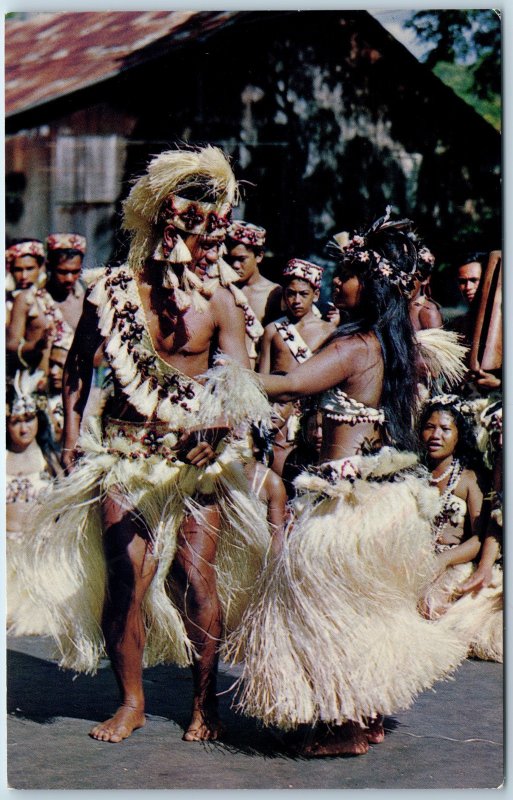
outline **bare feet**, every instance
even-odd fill
[[[194,710],[192,716],[189,726],[183,737],[183,741],[197,741],[216,740],[222,729],[218,717],[217,712],[213,711],[208,713],[203,710]]]
[[[314,736],[312,742],[302,748],[301,754],[309,758],[318,757],[349,755],[355,756],[366,754],[369,749],[369,745],[366,733],[357,723],[352,722],[348,722],[343,725],[331,727],[325,726],[314,732]]]
[[[143,711],[126,705],[121,705],[113,717],[108,720],[93,727],[89,734],[93,738],[102,741],[117,743],[129,737],[133,731],[144,726],[146,722],[145,716]]]
[[[382,715],[378,715],[375,719],[368,718],[366,722],[366,728],[364,729],[364,733],[369,743],[374,744],[380,743],[385,739],[384,722],[384,718]]]

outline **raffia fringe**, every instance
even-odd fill
[[[445,330],[441,328],[430,328],[415,332],[420,354],[426,365],[433,379],[440,387],[444,385],[450,387],[461,382],[467,370],[464,359],[469,348],[461,344],[462,337],[455,332]]]
[[[503,573],[499,566],[494,565],[491,584],[477,593],[469,593],[459,596],[457,590],[473,573],[476,567],[471,563],[450,566],[430,587],[426,597],[427,605],[434,619],[444,617],[468,639],[468,654],[480,659],[496,661],[502,663],[503,659]]]
[[[95,672],[100,658],[105,656],[101,617],[106,588],[106,569],[102,545],[101,500],[113,485],[122,493],[149,535],[158,561],[157,573],[144,600],[144,622],[147,637],[143,663],[148,666],[163,662],[174,662],[183,667],[190,663],[195,654],[180,615],[167,591],[166,580],[175,554],[177,533],[185,514],[201,515],[201,508],[193,499],[194,493],[206,494],[219,505],[222,523],[216,558],[217,585],[222,606],[225,632],[238,624],[256,584],[270,538],[265,516],[249,490],[239,453],[230,446],[226,447],[212,466],[202,470],[188,465],[174,465],[157,456],[136,461],[108,452],[102,441],[99,420],[93,420],[79,443],[86,454],[71,474],[57,481],[52,491],[47,493],[38,504],[32,529],[27,533],[19,574],[34,609],[44,608],[49,621],[47,633],[56,640],[61,666],[84,672]],[[30,603],[24,607],[24,617],[12,619],[10,633],[20,636],[26,629]]]
[[[284,550],[277,560],[268,562],[257,591],[239,626],[229,637],[223,649],[224,658],[243,665],[237,688],[236,708],[261,720],[265,724],[287,729],[320,721],[335,724],[395,712],[410,705],[419,691],[431,687],[435,681],[449,675],[467,654],[467,640],[449,620],[430,622],[418,615],[417,601],[433,576],[435,567],[430,519],[439,502],[425,479],[409,472],[400,478],[373,482],[357,479],[353,482],[350,497],[338,496],[326,497],[313,492],[301,497],[301,514],[285,542]]]

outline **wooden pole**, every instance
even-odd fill
[[[480,369],[487,371],[499,370],[502,366],[503,333],[502,328],[502,252],[498,250],[490,252],[489,258],[482,282],[482,292],[473,337],[470,359],[470,368],[476,371]]]

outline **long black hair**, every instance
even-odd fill
[[[436,412],[444,412],[451,416],[456,426],[458,433],[458,438],[453,457],[458,459],[463,467],[472,469],[479,473],[483,472],[484,466],[483,457],[477,445],[475,430],[472,420],[453,403],[435,402],[426,403],[421,413],[418,424],[419,438],[430,417]],[[423,451],[423,459],[426,460],[426,453]]]
[[[380,405],[385,413],[385,441],[400,449],[416,449],[417,439],[413,426],[413,414],[418,398],[418,357],[414,331],[409,315],[408,298],[418,266],[416,237],[409,236],[412,224],[409,220],[388,223],[388,216],[375,223],[368,232],[352,240],[347,247],[341,248],[338,253],[339,263],[336,274],[354,275],[358,278],[361,288],[360,301],[357,309],[358,319],[341,325],[335,333],[335,337],[367,332],[374,332],[380,344],[384,363],[383,387]]]

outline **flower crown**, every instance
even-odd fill
[[[440,394],[427,399],[424,403],[425,406],[429,406],[438,405],[453,409],[465,416],[475,420],[475,415],[479,409],[475,402],[461,397],[455,394]]]
[[[47,396],[39,390],[44,381],[45,377],[44,371],[39,370],[33,373],[26,371],[17,371],[14,377],[12,385],[14,390],[14,394],[11,402],[6,404],[6,417],[15,417],[36,414],[38,409],[45,409],[47,404]]]
[[[419,260],[425,265],[434,263],[434,257],[427,247],[421,247],[416,251],[417,257],[411,271],[406,271],[402,269],[368,245],[368,239],[372,234],[389,228],[404,232],[410,241],[416,244],[416,236],[412,231],[413,222],[409,218],[395,221],[390,220],[391,206],[387,205],[385,214],[373,223],[365,233],[355,234],[350,238],[346,232],[338,233],[334,237],[338,258],[343,262],[348,262],[355,267],[373,273],[395,285],[405,296],[410,296],[414,289],[414,281],[418,276]]]

